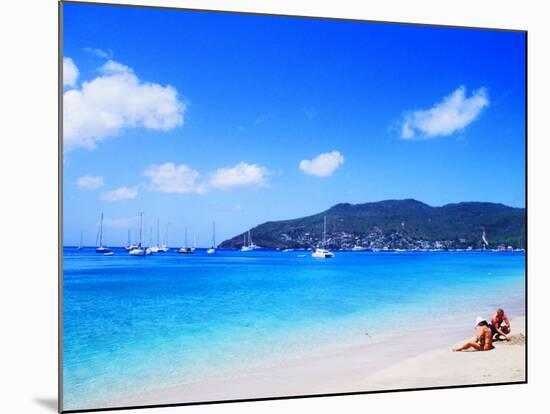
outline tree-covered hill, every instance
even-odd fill
[[[445,247],[481,247],[483,230],[490,247],[494,247],[501,244],[522,249],[525,245],[525,209],[506,206],[502,204],[479,202],[465,202],[434,207],[412,199],[405,200],[390,200],[360,204],[338,204],[325,211],[311,216],[288,220],[267,222],[250,229],[253,241],[257,245],[269,248],[289,248],[312,247],[318,245],[322,239],[324,217],[327,217],[327,245],[336,248],[348,248],[358,245],[374,248],[390,247],[397,248],[434,247],[435,242],[444,242]],[[240,248],[244,242],[244,232],[220,244],[221,248]]]

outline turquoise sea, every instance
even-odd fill
[[[523,303],[525,276],[525,254],[517,252],[337,252],[334,259],[322,260],[312,258],[309,252],[285,252],[261,250],[246,252],[218,250],[213,256],[200,249],[194,255],[178,255],[175,251],[143,257],[131,257],[122,249],[114,249],[114,256],[97,255],[93,248],[78,249],[67,246],[64,250],[63,353],[64,409],[100,407],[102,402],[146,391],[192,381],[214,374],[261,363],[276,358],[312,352],[324,347],[356,343],[382,337],[405,326],[409,328],[442,321],[450,315],[475,315],[504,303]],[[524,314],[522,305],[508,313]]]

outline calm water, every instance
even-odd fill
[[[525,254],[521,253],[417,252],[405,253],[337,252],[334,260],[317,260],[310,257],[298,257],[302,252],[256,252],[218,251],[212,256],[200,251],[193,255],[179,255],[173,252],[144,257],[130,257],[122,248],[110,257],[96,254],[92,248],[79,251],[73,248],[64,248],[64,398],[65,409],[89,407],[104,401],[156,388],[179,384],[213,374],[295,353],[307,353],[325,346],[365,341],[365,332],[372,338],[379,338],[389,330],[437,322],[452,314],[485,314],[499,304],[516,300],[519,304],[524,293]]]

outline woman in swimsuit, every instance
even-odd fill
[[[478,351],[487,351],[492,349],[492,339],[493,335],[488,323],[484,318],[478,317],[476,320],[476,328],[480,328],[479,334],[473,339],[462,346],[458,348],[453,349],[453,352],[457,352],[473,348]]]

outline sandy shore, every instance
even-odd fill
[[[248,369],[208,378],[201,381],[148,392],[115,401],[105,402],[103,406],[143,405],[226,400],[366,391],[507,382],[521,382],[525,380],[525,321],[522,316],[512,321],[514,339],[513,343],[497,342],[494,349],[488,352],[451,352],[452,347],[464,342],[475,333],[472,328],[467,329],[462,325],[416,330],[359,345],[341,347],[311,355],[277,361]]]
[[[525,318],[521,317],[511,321],[514,330],[510,342],[502,341],[495,342],[495,348],[488,352],[465,351],[461,352],[451,352],[451,347],[430,351],[408,359],[384,369],[368,377],[359,385],[364,389],[372,390],[399,389],[438,386],[448,386],[464,384],[483,384],[507,382],[525,382]],[[453,345],[461,345],[464,341]]]

